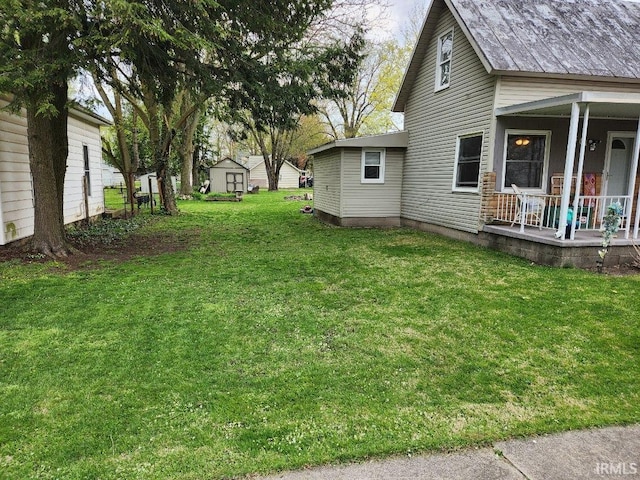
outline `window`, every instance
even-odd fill
[[[454,184],[454,190],[472,190],[477,191],[479,183],[480,164],[482,152],[483,134],[479,133],[458,137],[456,156],[456,162]]]
[[[87,145],[83,145],[84,170],[84,173],[86,181],[86,192],[87,196],[91,196],[91,190],[90,169],[89,154],[89,150]]]
[[[548,161],[548,151],[550,143],[550,132],[532,131],[507,131],[504,173],[504,187],[514,184],[520,187],[544,190],[545,186],[544,182]]]
[[[380,149],[378,150],[363,150],[361,164],[361,183],[384,183],[385,155],[384,149]]]
[[[436,67],[436,71],[435,92],[449,87],[450,82],[453,41],[453,29],[438,37],[438,43]]]

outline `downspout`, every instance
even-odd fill
[[[563,190],[561,199],[561,203],[559,223],[559,228],[555,235],[558,239],[563,238],[566,230],[567,222],[567,216],[570,200],[570,191],[574,164],[577,139],[577,135],[580,112],[580,107],[577,102],[573,102],[571,109],[571,116],[566,155],[563,185]]]
[[[576,221],[575,221],[578,216],[579,199],[581,192],[581,181],[583,172],[585,152],[587,139],[587,133],[589,121],[590,105],[587,104],[584,112],[579,157],[574,198],[573,207],[573,211],[574,213],[572,221],[570,237],[571,241],[575,239]]]
[[[637,131],[635,136],[631,168],[628,189],[628,193],[630,200],[626,205],[624,214],[627,219],[627,224],[625,234],[625,239],[629,239],[630,227],[629,223],[632,210],[632,206],[633,196],[635,192],[636,180],[638,165],[638,158],[640,154],[640,118],[639,118]],[[633,238],[637,238],[638,232],[638,225],[640,218],[640,212],[637,207],[634,225],[634,231]],[[640,201],[640,191],[639,193],[639,203]]]

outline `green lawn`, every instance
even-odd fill
[[[640,277],[610,277],[572,269],[552,269],[462,243],[410,230],[342,229],[323,225],[298,211],[306,202],[284,201],[285,192],[261,192],[238,203],[183,202],[178,218],[161,217],[144,227],[140,235],[154,235],[170,230],[192,246],[178,253],[144,256],[119,264],[108,262],[72,272],[60,263],[21,265],[14,262],[0,264],[0,477],[11,479],[218,479],[376,456],[454,449],[515,436],[640,421]]]

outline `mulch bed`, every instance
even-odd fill
[[[186,250],[192,246],[196,245],[200,235],[200,230],[194,229],[177,232],[164,232],[160,234],[133,234],[124,239],[107,245],[99,243],[95,243],[91,245],[72,245],[76,252],[64,258],[55,259],[58,263],[64,264],[67,270],[71,271],[97,268],[102,262],[107,261],[115,263],[121,263],[140,256],[152,256]],[[25,264],[51,262],[50,258],[27,251],[25,242],[4,246],[0,246],[0,262],[16,261]]]

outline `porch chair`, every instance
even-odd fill
[[[537,226],[541,231],[543,224],[543,220],[545,204],[544,199],[536,197],[527,197],[525,206],[525,193],[520,190],[515,184],[510,185],[517,197],[515,217],[511,225],[512,227],[517,223],[519,224],[522,220],[522,215],[526,215],[525,224],[528,225]],[[528,219],[530,223],[526,223]]]

